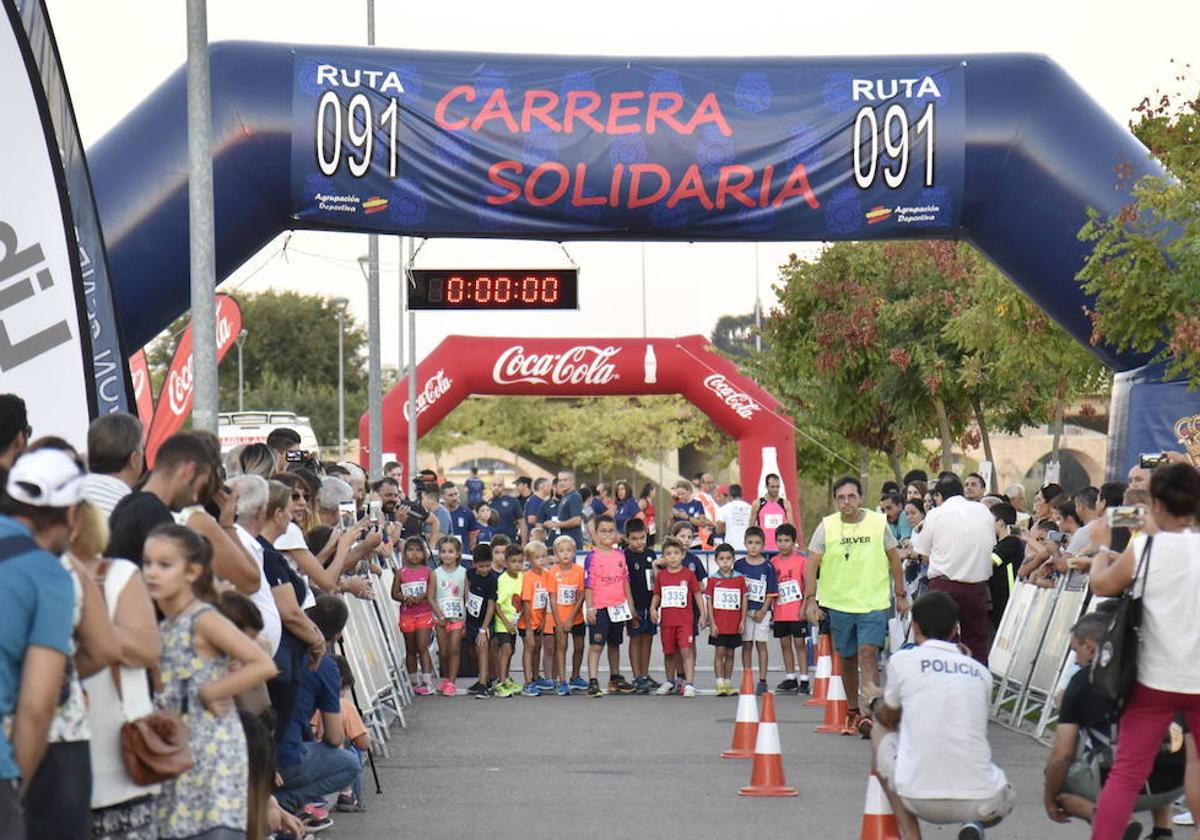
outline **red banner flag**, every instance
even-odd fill
[[[189,322],[181,338],[162,386],[157,408],[147,437],[146,452],[147,465],[152,466],[158,449],[164,441],[180,429],[192,407],[194,394],[192,340],[192,326]],[[216,331],[217,343],[217,358],[219,363],[234,344],[241,329],[241,312],[235,300],[227,295],[217,295]]]
[[[154,416],[154,397],[152,393],[147,361],[144,350],[139,350],[129,358],[130,375],[135,397],[137,414],[143,425],[144,434],[149,431]]]

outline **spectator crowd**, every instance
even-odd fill
[[[963,825],[961,838],[976,838],[1013,808],[1012,790],[987,748],[988,652],[1017,582],[1045,588],[1088,577],[1092,600],[1072,632],[1073,665],[1045,775],[1045,809],[1052,820],[1086,819],[1100,839],[1141,837],[1133,809],[1153,811],[1152,837],[1171,836],[1176,798],[1200,805],[1200,766],[1191,734],[1200,720],[1200,614],[1192,606],[1200,579],[1200,474],[1182,454],[1129,472],[1128,480],[1066,492],[1055,483],[1042,486],[1028,505],[1020,484],[992,493],[981,475],[911,473],[868,506],[860,479],[847,476],[832,484],[833,510],[802,543],[778,475],[767,476],[757,499],[704,473],[670,486],[670,509],[655,511],[655,486],[618,482],[578,488],[574,473],[485,483],[476,470],[460,486],[420,472],[407,490],[399,463],[373,483],[355,463],[321,463],[289,428],[223,454],[215,435],[182,431],[163,442],[148,470],[140,421],[118,412],[93,422],[82,454],[61,438],[35,436],[19,396],[0,398],[0,838],[293,838],[331,827],[333,814],[363,812],[362,775],[372,742],[354,699],[354,668],[336,652],[349,616],[346,598],[374,599],[373,577],[390,570],[408,678],[417,694],[457,695],[459,676],[476,677],[466,692],[478,698],[583,694],[696,694],[697,643],[706,630],[717,695],[733,694],[735,651],[763,694],[774,649],[784,665],[777,693],[809,692],[809,638],[826,633],[843,664],[848,709],[841,732],[871,739],[878,773],[906,840],[920,836],[919,820]],[[1136,582],[1144,608],[1137,685],[1125,702],[1105,703],[1090,683],[1090,666],[1103,646],[1112,604]],[[959,722],[954,747],[932,749],[947,720]],[[664,654],[664,682],[649,674],[655,635]],[[607,656],[609,680],[600,686],[599,664]],[[511,675],[519,647],[521,682]]]

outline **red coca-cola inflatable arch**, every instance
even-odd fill
[[[504,338],[449,335],[418,365],[417,434],[423,435],[470,395],[579,397],[613,395],[680,394],[707,415],[717,427],[738,441],[740,479],[746,498],[752,502],[766,471],[779,472],[794,520],[799,521],[793,422],[775,398],[737,370],[737,366],[714,351],[705,337],[696,335],[674,338]],[[407,461],[408,410],[407,383],[402,383],[383,396],[383,451],[397,453],[401,462]],[[369,441],[369,415],[362,415],[359,425],[361,442]],[[360,449],[361,464],[369,463],[366,446]]]

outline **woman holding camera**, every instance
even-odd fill
[[[1116,758],[1097,804],[1092,837],[1096,840],[1118,840],[1126,830],[1137,793],[1149,774],[1163,737],[1176,712],[1183,714],[1191,732],[1200,731],[1200,612],[1194,608],[1200,589],[1200,533],[1195,526],[1200,505],[1200,471],[1189,464],[1175,463],[1155,469],[1150,482],[1150,512],[1159,531],[1152,537],[1144,533],[1133,538],[1124,553],[1101,552],[1094,560],[1090,576],[1091,588],[1097,596],[1118,596],[1132,586],[1139,561],[1143,564],[1142,615],[1137,682],[1121,716]]]

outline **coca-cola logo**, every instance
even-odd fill
[[[729,383],[722,374],[712,374],[704,379],[704,386],[721,398],[724,403],[740,417],[747,420],[751,419],[755,413],[761,410],[762,406],[750,396]]]
[[[193,387],[193,354],[189,353],[186,362],[179,371],[173,370],[169,372],[165,387],[168,398],[168,406],[173,415],[180,416],[186,414]]]
[[[194,385],[193,370],[193,353],[189,352],[186,361],[179,371],[171,370],[164,385],[164,390],[167,395],[169,409],[175,416],[183,416],[189,409]],[[216,344],[220,351],[227,350],[233,339],[233,325],[228,313],[225,309],[225,298],[219,298],[217,308],[216,335]]]
[[[449,391],[453,384],[453,380],[446,376],[443,369],[439,369],[434,375],[427,379],[421,391],[417,396],[417,417],[421,415],[441,397]],[[403,415],[406,420],[411,420],[409,403],[405,402],[403,406]]]
[[[615,346],[600,347],[588,345],[577,345],[559,353],[526,353],[523,345],[516,345],[507,349],[497,358],[493,370],[493,380],[500,385],[523,383],[565,385],[603,385],[619,379],[613,359],[621,349]]]

